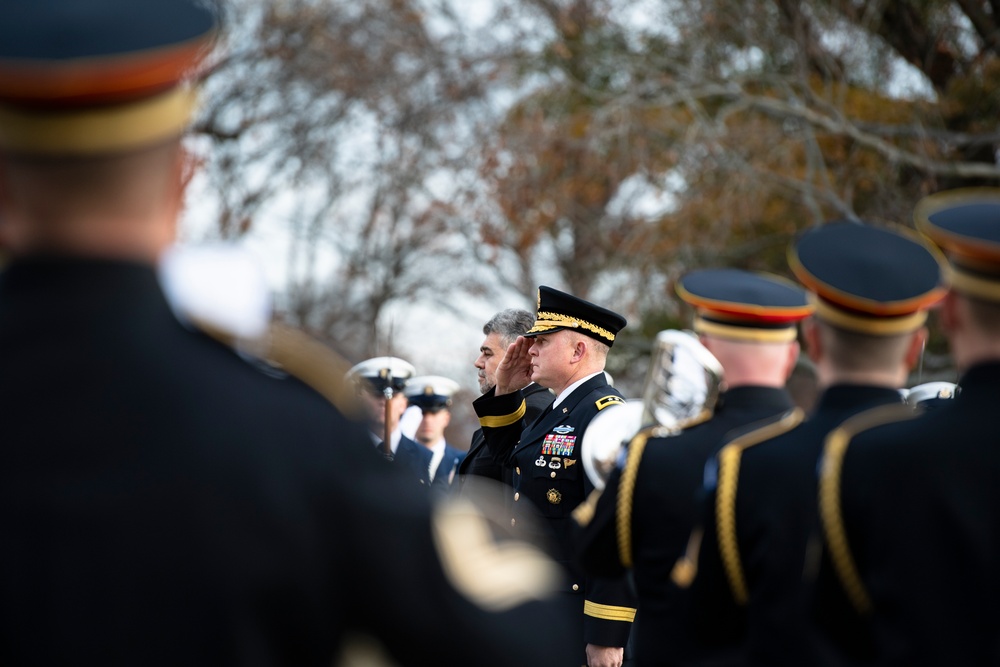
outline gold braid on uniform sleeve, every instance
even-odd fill
[[[620,563],[627,568],[631,568],[633,564],[631,524],[635,483],[641,458],[651,432],[647,429],[637,434],[629,445],[625,467],[622,472],[616,506],[616,531]]]
[[[747,448],[775,437],[790,430],[802,422],[804,415],[803,411],[796,408],[777,421],[750,432],[734,440],[723,448],[718,455],[719,463],[715,511],[720,554],[725,572],[735,601],[742,606],[748,603],[748,589],[739,551],[736,523],[736,499],[742,453]]]
[[[872,608],[872,601],[864,585],[848,540],[842,509],[841,494],[843,465],[847,450],[853,437],[860,432],[879,425],[915,417],[913,411],[903,406],[891,405],[869,410],[848,420],[828,435],[825,442],[818,489],[818,498],[821,523],[826,543],[834,570],[850,602],[861,615],[868,615]]]

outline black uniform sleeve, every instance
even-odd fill
[[[511,454],[519,441],[523,426],[522,422],[526,411],[526,403],[521,393],[517,392],[496,396],[495,387],[472,403],[479,419],[487,447],[496,464],[506,466],[511,465]]]

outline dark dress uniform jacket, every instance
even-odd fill
[[[790,411],[795,406],[784,389],[747,386],[734,388],[722,395],[711,419],[686,429],[676,436],[647,439],[638,458],[628,457],[628,466],[636,465],[634,489],[630,499],[623,497],[621,488],[622,469],[613,473],[597,504],[597,512],[581,533],[581,562],[593,574],[612,576],[625,571],[620,556],[616,517],[618,503],[624,501],[631,503],[631,549],[634,579],[639,598],[639,609],[634,630],[636,661],[639,666],[697,664],[698,654],[693,650],[690,633],[687,581],[674,581],[671,575],[676,562],[684,555],[692,530],[701,518],[700,494],[703,483],[705,464],[716,452],[730,432]]]
[[[533,603],[489,614],[450,587],[433,545],[427,492],[401,483],[400,473],[373,454],[367,433],[298,381],[264,373],[213,339],[183,327],[165,302],[153,268],[129,263],[63,259],[15,261],[0,277],[0,398],[5,412],[0,474],[0,665],[330,665],[345,632],[355,629],[379,638],[399,663],[414,665],[547,665],[559,659],[551,644],[518,647],[508,637],[556,620],[548,605]]]
[[[635,605],[635,598],[624,578],[607,579],[585,576],[575,562],[572,511],[594,489],[580,463],[580,443],[586,427],[600,409],[623,400],[620,393],[608,384],[605,374],[601,373],[580,385],[555,408],[545,412],[523,431],[520,420],[510,418],[517,415],[524,400],[518,392],[496,397],[492,390],[473,403],[480,418],[488,447],[497,462],[513,468],[513,489],[510,493],[509,506],[512,526],[539,525],[539,515],[544,533],[538,538],[553,541],[558,559],[565,567],[568,574],[565,592],[573,599],[570,605],[581,620],[581,642],[603,646],[626,646]],[[491,426],[505,421],[509,424]]]
[[[496,463],[486,446],[482,429],[477,429],[473,435],[468,454],[462,461],[459,468],[459,474],[464,484],[466,474],[490,479],[507,485],[511,485],[511,472],[510,467]],[[529,424],[554,401],[555,396],[547,389],[537,384],[533,383],[520,391],[525,401],[526,411],[521,423],[525,425]],[[502,500],[506,501],[506,494]]]
[[[870,605],[865,617],[875,634],[875,664],[891,666],[956,665],[1000,665],[1000,576],[1000,418],[1000,361],[972,366],[959,381],[960,393],[948,404],[911,419],[872,428],[874,411],[857,417],[871,428],[850,438],[844,456],[839,491],[848,545]],[[851,621],[829,617],[834,611],[854,608],[838,600],[820,599],[827,629],[840,630]],[[832,572],[824,567],[821,580],[832,578]],[[844,591],[837,579],[837,591]]]
[[[432,452],[426,447],[402,434],[392,462],[392,463],[406,471],[418,481],[421,486],[429,487],[431,482],[429,472],[432,456]]]
[[[734,473],[735,498],[716,505],[721,494],[723,470],[719,470],[719,488],[709,495],[705,535],[695,588],[695,616],[699,637],[713,642],[742,644],[746,665],[802,667],[838,664],[827,646],[819,641],[813,625],[809,621],[812,596],[821,553],[817,495],[818,465],[826,436],[846,419],[869,408],[889,404],[903,407],[900,393],[896,389],[858,385],[835,385],[823,391],[809,419],[791,418],[739,436],[734,442],[744,444]],[[738,553],[739,567],[734,568],[721,557],[718,516],[727,510],[735,513],[735,532],[729,532]],[[733,593],[733,569],[739,569],[745,585],[748,600],[738,602]],[[721,453],[719,466],[736,465]]]
[[[468,454],[446,443],[443,457],[439,462],[432,483],[432,489],[436,492],[441,492],[446,493],[450,488],[455,479],[459,468],[461,464]],[[430,449],[423,447],[425,449],[433,455]]]

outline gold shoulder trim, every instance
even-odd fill
[[[720,553],[725,571],[734,599],[738,604],[745,605],[748,600],[747,584],[740,557],[736,529],[736,497],[742,452],[748,448],[782,434],[799,425],[805,419],[802,409],[796,408],[777,421],[740,436],[722,448],[718,456],[719,463],[716,499],[716,521]]]
[[[526,412],[526,402],[522,399],[518,409],[514,412],[506,415],[480,417],[479,422],[482,427],[491,428],[499,428],[513,424],[521,420],[524,416]]]
[[[840,493],[843,464],[847,449],[853,437],[864,431],[881,425],[913,418],[916,414],[909,407],[898,405],[888,405],[866,411],[847,420],[828,435],[825,441],[818,491],[818,497],[821,523],[834,570],[847,596],[857,611],[864,615],[871,612],[871,600],[864,586],[847,538],[843,517]]]
[[[585,599],[584,612],[585,615],[605,620],[630,622],[633,622],[636,613],[636,609],[632,608],[599,604]]]
[[[648,440],[651,434],[651,429],[646,429],[634,436],[628,447],[626,462],[620,480],[620,484],[616,504],[616,531],[620,563],[627,568],[631,568],[633,564],[631,525],[635,483],[641,458]]]
[[[612,405],[624,404],[625,400],[619,396],[615,395],[609,395],[599,399],[594,402],[599,412],[600,411]]]

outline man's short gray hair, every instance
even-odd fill
[[[523,334],[533,326],[535,319],[533,314],[522,309],[509,308],[496,313],[483,327],[483,333],[487,336],[494,333],[498,334],[504,346],[509,346],[519,336]]]

